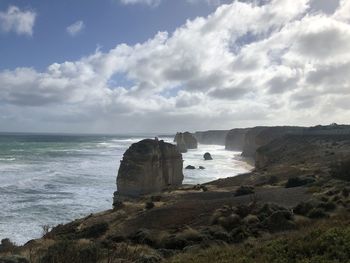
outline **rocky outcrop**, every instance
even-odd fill
[[[213,160],[213,159],[210,153],[208,152],[206,152],[203,156],[204,160]]]
[[[194,133],[194,135],[197,140],[200,144],[219,145],[225,145],[225,141],[228,131],[229,130],[210,130],[208,131],[198,131]]]
[[[190,133],[189,132],[185,132],[183,133],[177,133],[174,139],[174,142],[176,142],[177,147],[180,152],[183,153],[187,152],[188,149],[197,149],[198,145],[196,138]]]
[[[225,148],[226,150],[237,151],[242,151],[244,146],[245,140],[245,136],[246,134],[249,130],[249,128],[243,129],[238,129],[233,129],[228,132],[225,141]]]
[[[182,184],[183,178],[183,163],[182,156],[174,145],[156,140],[147,139],[131,145],[129,149],[125,152],[118,171],[117,182],[118,196],[137,196],[161,191],[170,186],[178,186]]]

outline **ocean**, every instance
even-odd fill
[[[0,239],[9,238],[17,244],[23,244],[29,240],[41,237],[43,233],[43,226],[54,226],[58,224],[65,223],[90,214],[112,208],[112,200],[113,194],[116,189],[116,177],[120,161],[125,150],[133,143],[148,137],[124,135],[117,136],[93,135],[64,135],[42,134],[0,134]],[[239,160],[239,152],[225,151],[224,146],[200,144],[197,150],[190,150],[183,155],[184,165],[205,166],[205,170],[184,170],[184,183],[198,184],[247,172],[249,168],[245,163]],[[204,152],[211,152],[214,161],[203,161]],[[173,138],[168,137],[160,138],[172,143]]]

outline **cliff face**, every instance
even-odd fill
[[[254,158],[256,154],[256,150],[260,147],[266,145],[272,141],[276,139],[280,138],[288,134],[302,134],[304,127],[282,126],[278,126],[276,127],[256,127],[249,130],[246,134],[243,150],[242,156]]]
[[[300,168],[302,170],[309,170],[313,171],[318,170],[326,170],[332,164],[348,158],[350,150],[350,135],[315,135],[289,134],[272,141],[266,145],[257,149],[256,158],[256,169],[267,169],[268,171],[285,170],[286,167]]]
[[[177,133],[174,139],[174,142],[176,142],[178,150],[182,153],[188,152],[186,151],[189,149],[197,149],[198,145],[196,138],[190,133],[189,132],[185,132],[183,133]]]
[[[194,133],[194,135],[198,142],[202,144],[221,145],[225,145],[225,143],[226,137],[229,131],[227,130],[211,130],[207,131],[198,131]]]
[[[249,129],[246,134],[244,140],[244,144],[242,154],[242,156],[252,158],[256,157],[255,156],[256,149],[259,147],[257,143],[256,142],[256,138],[259,133],[269,127],[255,127],[250,129]]]
[[[125,152],[118,172],[117,181],[118,195],[125,196],[137,196],[161,191],[170,186],[178,186],[182,184],[183,178],[183,163],[182,156],[174,145],[162,141],[146,139],[131,145],[129,149]]]
[[[228,132],[225,141],[225,149],[227,150],[238,151],[242,151],[244,146],[245,140],[245,135],[249,130],[248,128],[246,129],[233,129]]]

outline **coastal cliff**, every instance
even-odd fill
[[[245,135],[243,148],[242,152],[242,156],[245,157],[254,158],[255,156],[256,149],[259,147],[256,141],[256,138],[259,133],[269,127],[255,127],[248,130]]]
[[[300,170],[306,170],[310,169],[319,170],[323,170],[330,166],[334,163],[343,161],[350,158],[349,145],[350,147],[350,127],[345,125],[341,127],[329,126],[319,126],[308,128],[288,128],[291,132],[284,135],[257,149],[256,154],[256,169],[267,169],[270,171],[278,169],[283,166],[288,167],[300,168]]]
[[[281,137],[288,134],[302,134],[304,127],[284,126],[278,126],[276,127],[255,127],[248,130],[245,137],[243,149],[242,156],[251,158],[256,159],[256,150],[260,147],[266,145],[272,141]]]
[[[162,141],[146,139],[131,145],[129,149],[125,152],[118,171],[117,182],[118,195],[123,196],[137,196],[150,193],[159,192],[168,187],[173,187],[181,185],[183,180],[183,163],[182,156],[174,145]]]
[[[249,130],[249,128],[245,128],[247,129],[233,129],[228,132],[225,139],[225,149],[227,150],[238,151],[242,151],[244,147],[245,141],[245,137],[246,135]]]
[[[194,135],[197,140],[200,144],[219,145],[225,145],[225,143],[226,137],[229,131],[227,130],[211,130],[207,131],[198,131],[194,133]]]

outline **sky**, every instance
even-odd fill
[[[220,0],[67,0],[57,1],[35,0],[0,0],[0,131],[11,132],[123,133],[164,133],[188,130],[226,129],[264,125],[310,125],[350,122],[350,0],[344,0]]]

